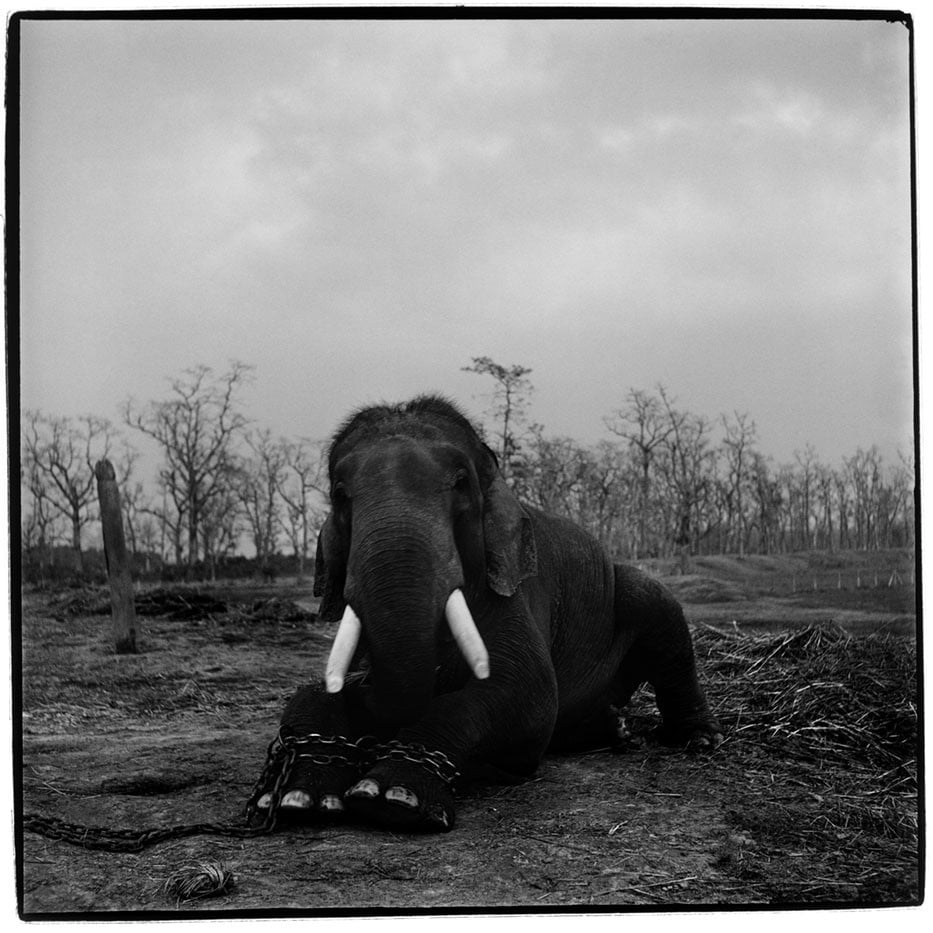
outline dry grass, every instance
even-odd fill
[[[909,900],[916,896],[918,855],[918,779],[917,650],[913,638],[887,634],[849,636],[836,626],[812,626],[793,633],[752,636],[722,632],[706,626],[695,632],[695,645],[712,703],[726,731],[725,754],[742,759],[749,779],[744,806],[733,815],[736,828],[766,841],[774,861],[793,851],[824,867],[802,896],[816,901],[840,898],[858,902],[861,897]],[[748,862],[731,866],[746,882],[774,888],[766,871],[757,872]],[[853,873],[851,853],[859,853],[857,872]]]
[[[836,626],[811,626],[793,633],[757,636],[723,633],[706,625],[695,634],[696,651],[712,692],[719,698],[718,714],[730,735],[794,745],[795,755],[883,772],[912,770],[912,791],[916,791],[916,761],[918,734],[916,645],[912,639],[886,634],[851,637]],[[901,786],[911,781],[902,773],[890,786]]]
[[[163,893],[178,903],[199,899],[219,896],[229,892],[235,884],[234,875],[219,861],[210,861],[184,865],[175,871],[162,885]]]
[[[591,904],[870,906],[914,904],[922,894],[917,842],[918,796],[917,650],[912,635],[855,633],[851,637],[833,626],[800,628],[806,617],[787,601],[766,608],[795,625],[776,634],[745,634],[698,626],[695,640],[703,681],[728,737],[721,749],[709,755],[689,755],[648,742],[619,756],[612,753],[549,760],[541,778],[463,799],[463,817],[454,833],[436,838],[383,837],[354,827],[321,835],[281,831],[242,848],[212,845],[208,852],[239,863],[236,900],[187,900],[188,905],[260,910],[293,903],[349,907],[398,905]],[[253,621],[288,616],[291,607],[262,599],[266,592],[232,588],[212,595],[241,610],[214,621],[179,622],[163,616],[143,623],[145,652],[133,657],[114,657],[99,618],[77,614],[55,622],[44,597],[29,604],[24,629],[26,807],[89,825],[157,825],[212,814],[223,819],[255,781],[267,739],[292,686],[327,659],[329,625]],[[190,864],[196,868],[170,885],[172,898],[224,887],[222,871],[199,883],[203,839],[148,850],[130,872],[114,871],[114,855],[68,847],[28,834],[27,889],[29,910],[165,908],[164,880]],[[187,786],[141,797],[115,792],[158,788],[134,785],[136,772],[158,776],[162,767],[191,780]],[[629,710],[636,735],[659,723],[654,699],[645,691]],[[754,601],[739,615],[734,601],[722,619],[759,617],[763,610]],[[158,887],[140,900],[138,863]],[[110,775],[122,778],[111,794],[95,792]],[[114,743],[117,726],[133,741]],[[876,626],[888,632],[886,609]],[[381,871],[368,864],[376,850]]]
[[[199,621],[206,620],[222,624],[235,623],[308,623],[316,621],[317,615],[290,600],[274,596],[244,601],[226,601],[209,592],[193,588],[161,588],[141,589],[135,596],[136,615],[148,617],[160,617],[173,621]],[[107,615],[112,611],[108,588],[87,586],[73,589],[52,597],[49,602],[50,615],[61,622],[84,616]]]

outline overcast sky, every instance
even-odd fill
[[[890,463],[912,443],[912,405],[908,31],[899,23],[793,20],[644,20],[630,21],[48,21],[23,23],[21,69],[21,402],[63,416],[91,412],[118,420],[122,400],[165,397],[168,377],[201,362],[223,371],[231,358],[256,365],[246,407],[260,425],[289,436],[323,437],[356,405],[438,389],[481,414],[490,380],[460,371],[480,354],[533,369],[531,419],[588,444],[604,436],[603,417],[624,404],[628,389],[664,385],[683,407],[711,418],[737,410],[755,419],[762,449],[783,464],[809,442],[827,463],[877,443]]]

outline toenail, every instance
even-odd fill
[[[271,794],[265,793],[258,800],[256,805],[257,809],[268,810],[271,804]]]
[[[386,800],[398,803],[416,810],[419,803],[418,797],[411,791],[405,787],[397,786],[392,786],[386,792],[385,796]]]
[[[281,806],[285,808],[300,809],[308,809],[311,804],[311,797],[307,792],[299,790],[293,790],[288,792],[282,797]]]
[[[363,779],[353,786],[347,793],[347,796],[369,798],[376,798],[379,794],[379,786],[373,779]]]
[[[450,829],[450,818],[445,808],[442,807],[438,807],[431,810],[428,815],[432,821],[441,825],[446,830]]]
[[[326,811],[342,811],[344,808],[343,804],[340,798],[334,795],[324,795],[320,802],[320,809]]]

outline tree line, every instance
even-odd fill
[[[83,541],[87,528],[98,520],[93,465],[100,458],[112,459],[117,474],[128,550],[143,557],[143,568],[151,558],[183,569],[185,576],[215,578],[218,566],[239,552],[245,539],[251,543],[256,567],[265,567],[286,541],[297,561],[297,574],[302,577],[324,513],[325,482],[324,443],[306,438],[274,437],[270,430],[250,423],[242,411],[243,391],[252,378],[252,367],[237,361],[220,375],[204,364],[188,369],[171,379],[167,397],[142,404],[128,398],[121,408],[122,426],[133,432],[129,436],[107,419],[92,417],[70,419],[27,409],[22,418],[22,545],[39,577],[44,577],[58,545],[67,540],[73,552],[72,567],[80,575],[83,569]],[[139,452],[130,442],[132,434],[149,439],[161,457],[154,482],[146,483],[138,475]]]
[[[509,483],[527,503],[569,517],[590,530],[618,560],[721,553],[769,553],[817,549],[877,549],[914,546],[913,469],[908,457],[886,465],[877,449],[859,450],[833,467],[820,462],[811,445],[795,453],[793,462],[777,465],[760,451],[756,425],[747,413],[733,412],[713,420],[682,408],[664,387],[629,390],[621,406],[603,417],[607,436],[591,446],[548,433],[541,424],[528,423],[526,413],[533,390],[527,366],[503,366],[488,357],[476,357],[465,370],[493,379],[484,431]],[[73,555],[72,568],[80,575],[89,527],[98,521],[94,464],[109,458],[116,468],[128,548],[144,563],[175,564],[188,576],[211,577],[248,542],[260,569],[285,550],[292,555],[299,578],[305,574],[326,509],[326,440],[278,437],[243,414],[243,394],[253,377],[251,367],[237,361],[221,374],[201,364],[172,377],[166,397],[141,404],[128,398],[120,408],[120,425],[93,414],[74,419],[33,410],[21,413],[21,527],[24,561],[42,579],[58,548],[67,543]],[[140,455],[131,439],[146,438],[160,454],[157,474],[147,481],[139,476]]]
[[[497,426],[488,434],[508,480],[523,500],[543,509],[565,515],[590,530],[617,559],[717,554],[780,553],[805,550],[870,550],[914,547],[914,470],[910,457],[900,454],[895,464],[885,464],[877,446],[859,450],[836,465],[823,464],[810,444],[795,452],[793,461],[779,465],[761,451],[757,428],[749,413],[734,411],[714,419],[684,409],[662,384],[651,390],[629,388],[622,405],[602,418],[608,436],[592,445],[547,433],[542,424],[528,424],[525,415],[533,389],[526,366],[504,367],[487,357],[477,357],[466,370],[491,377],[494,384],[487,416]]]

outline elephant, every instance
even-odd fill
[[[692,640],[681,606],[662,584],[634,567],[614,564],[594,537],[573,523],[521,504],[506,481],[494,454],[460,408],[440,395],[421,395],[404,403],[375,405],[355,411],[337,430],[328,453],[330,511],[318,536],[315,581],[322,621],[339,621],[324,676],[299,688],[282,711],[278,736],[294,750],[293,762],[274,799],[269,786],[254,795],[256,809],[303,822],[351,819],[398,831],[448,831],[454,826],[457,778],[481,775],[519,781],[532,775],[546,753],[611,738],[614,714],[645,681],[652,686],[661,716],[660,739],[698,750],[714,750],[724,738],[699,682]]]

